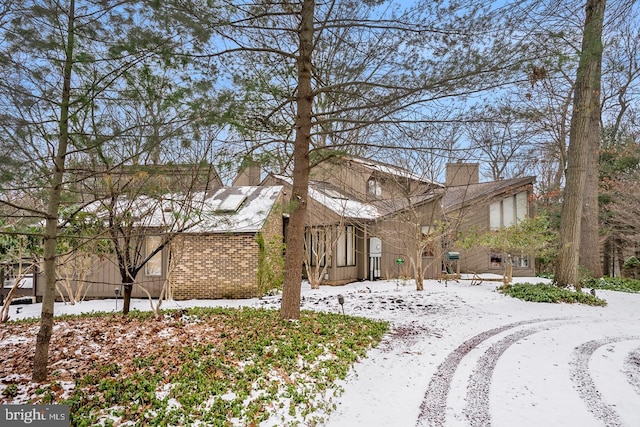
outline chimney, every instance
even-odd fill
[[[459,186],[479,183],[479,163],[446,163],[446,187],[455,186]]]
[[[234,179],[232,183],[233,186],[256,186],[260,185],[261,181],[261,170],[259,164],[252,161],[247,161],[242,164],[240,168],[238,173]]]

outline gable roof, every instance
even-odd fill
[[[161,197],[140,196],[134,199],[123,196],[110,208],[118,215],[128,215],[135,220],[135,227],[160,228],[168,232],[203,233],[259,232],[263,227],[282,191],[282,186],[239,186],[237,187],[222,187],[212,193],[198,192],[188,195],[179,193],[162,195]],[[87,206],[84,210],[96,212],[100,216],[107,206],[99,200]]]
[[[359,200],[354,196],[345,192],[337,187],[325,182],[313,180],[309,182],[309,197],[338,215],[347,219],[366,220],[375,220],[403,210],[411,206],[416,206],[434,199],[440,197],[440,193],[431,191],[411,197],[410,202],[405,198],[401,198],[390,200],[381,200],[365,201]],[[292,186],[292,178],[280,175],[272,175],[279,181]]]
[[[443,209],[447,212],[467,206],[471,203],[494,197],[498,195],[523,186],[531,184],[535,181],[535,177],[531,176],[528,177],[516,178],[489,182],[449,187],[443,190],[442,205]]]
[[[241,232],[258,232],[263,228],[268,217],[275,205],[282,190],[282,186],[239,186],[237,187],[224,187],[217,190],[209,197],[204,200],[201,217],[198,222],[188,229],[185,233],[218,233]]]
[[[408,179],[419,182],[432,185],[438,187],[443,187],[443,185],[434,181],[427,179],[423,176],[414,173],[407,169],[397,166],[380,162],[374,160],[357,157],[346,157],[345,159],[354,163],[356,163],[372,171],[400,178]]]
[[[327,208],[338,215],[350,219],[372,220],[380,217],[380,212],[376,207],[369,203],[358,200],[353,196],[328,183],[319,181],[309,181],[309,197]],[[271,175],[277,180],[292,186],[292,178],[280,175]]]
[[[441,198],[441,204],[444,211],[448,212],[495,197],[526,185],[533,184],[535,177],[527,177],[457,186],[446,187],[439,183],[438,188],[413,196],[408,200],[404,198],[366,201],[360,200],[356,197],[343,191],[337,187],[325,182],[310,180],[309,185],[309,197],[338,215],[348,219],[361,220],[377,220],[395,214],[412,206],[416,206]],[[292,178],[280,175],[271,175],[279,182],[292,186]]]

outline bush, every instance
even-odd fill
[[[631,256],[624,262],[623,267],[624,268],[632,269],[640,267],[640,261],[637,257],[633,256]]]
[[[640,261],[636,256],[631,256],[624,262],[622,272],[624,277],[631,278],[635,279],[640,278]]]
[[[633,293],[640,293],[640,280],[629,278],[618,278],[604,277],[600,279],[589,279],[583,282],[583,286],[591,288]]]
[[[499,287],[498,290],[506,295],[526,301],[537,302],[560,303],[578,303],[595,306],[605,306],[607,302],[595,296],[579,292],[542,283],[534,284],[526,283],[509,285],[505,287]]]

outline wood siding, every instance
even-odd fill
[[[490,216],[490,204],[522,191],[527,191],[527,195],[531,194],[527,186],[526,188],[520,187],[510,192],[490,199],[461,211],[462,217],[459,230],[462,235],[469,231],[474,230],[478,233],[483,233],[489,231]],[[462,249],[454,248],[460,252],[461,259],[460,262],[461,272],[466,273],[484,273],[503,274],[505,267],[495,267],[491,266],[490,257],[491,249],[478,246],[470,249]],[[520,267],[514,266],[513,271],[513,275],[522,277],[535,276],[535,258],[529,254],[529,267]],[[532,215],[532,208],[530,203],[528,203],[529,215]]]

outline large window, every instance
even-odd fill
[[[344,226],[339,229],[339,236],[336,245],[336,260],[337,266],[351,266],[355,265],[355,226]]]
[[[521,192],[517,194],[506,198],[490,205],[490,230],[496,230],[502,227],[509,227],[524,219],[528,213],[527,192]]]
[[[495,268],[504,268],[505,264],[506,264],[509,257],[505,254],[495,251],[490,251],[490,267]],[[511,263],[514,268],[525,268],[529,267],[529,256],[522,254],[518,256],[511,255]]]
[[[325,228],[308,228],[306,232],[305,241],[305,245],[307,261],[311,266],[319,265],[324,267],[327,256],[326,249],[327,239],[327,234]]]
[[[162,276],[162,251],[158,251],[145,265],[145,275],[150,276]],[[145,242],[145,253],[149,254],[159,247],[162,242],[162,236],[147,236]]]

